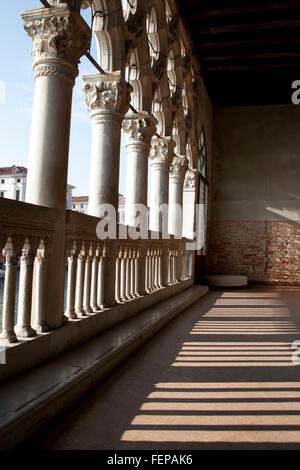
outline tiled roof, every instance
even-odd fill
[[[72,203],[82,202],[83,203],[87,203],[89,199],[88,196],[73,196],[72,199]]]
[[[14,166],[8,167],[0,167],[0,175],[10,175],[23,174],[27,174],[27,168],[22,166],[12,165]]]

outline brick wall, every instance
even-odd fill
[[[209,273],[228,274],[242,274],[247,275],[250,281],[296,285],[300,285],[300,224],[294,222],[264,221],[211,221],[209,228],[208,247],[208,262],[207,269]]]

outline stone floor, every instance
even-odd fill
[[[30,444],[30,448],[41,449],[244,449],[300,449],[300,365],[292,363],[292,342],[300,339],[300,290],[253,287],[232,290],[215,290],[183,313],[98,387],[36,440]]]

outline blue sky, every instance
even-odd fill
[[[28,153],[34,85],[31,54],[32,42],[23,29],[23,24],[20,14],[23,10],[41,6],[39,0],[11,0],[5,3],[0,21],[0,40],[2,45],[1,52],[0,85],[5,86],[5,100],[0,101],[0,166],[10,166],[14,164],[28,166]],[[97,69],[83,56],[79,69],[79,73],[73,93],[73,99],[68,178],[68,182],[76,187],[74,195],[88,195],[91,131],[91,125],[82,90],[82,75],[97,73]],[[124,140],[121,146],[120,183],[119,191],[125,195],[126,154],[125,156]],[[90,25],[90,13],[89,10],[81,12]],[[91,53],[96,58],[95,44],[93,42]]]

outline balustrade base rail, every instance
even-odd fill
[[[68,210],[63,218],[56,210],[20,202],[2,199],[0,203],[0,248],[5,257],[5,273],[3,295],[2,328],[0,346],[6,348],[6,364],[0,366],[0,380],[12,375],[67,349],[111,326],[190,286],[192,277],[193,254],[185,249],[186,240],[173,238],[163,239],[160,233],[147,232],[148,238],[133,240],[121,236],[130,228],[122,225],[117,226],[116,239],[100,240],[97,235],[97,225],[101,219]],[[67,285],[66,307],[64,312],[65,284]],[[17,269],[21,270],[17,284]],[[18,307],[15,313],[16,298]]]
[[[35,338],[27,338],[18,343],[14,343],[6,344],[6,364],[0,367],[0,382],[9,378],[39,363],[57,355],[77,345],[118,324],[187,289],[193,285],[192,280],[187,280],[159,290],[149,295],[139,297],[134,301],[116,305],[97,313],[91,314],[85,317],[71,320],[64,324],[61,328],[38,334]],[[5,343],[0,341],[0,345]]]

